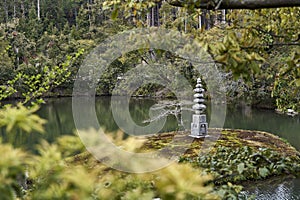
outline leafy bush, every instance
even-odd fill
[[[212,177],[208,175],[201,175],[200,169],[194,169],[190,164],[180,164],[176,163],[171,166],[152,174],[131,174],[120,172],[102,165],[88,154],[78,154],[84,152],[84,147],[77,136],[62,136],[52,145],[43,140],[37,148],[38,152],[37,155],[25,152],[18,149],[14,149],[11,145],[0,143],[0,152],[6,152],[1,156],[0,165],[0,199],[14,199],[18,198],[25,199],[117,199],[152,199],[156,197],[166,199],[170,198],[175,199],[217,199],[220,197],[213,193],[213,185],[205,185]],[[33,113],[39,108],[36,106],[28,108],[20,104],[16,108],[9,105],[0,110],[1,119],[0,124],[6,127],[8,133],[20,129],[30,132],[34,130],[44,132],[43,125],[46,122]],[[123,142],[117,138],[112,138],[118,143],[122,142],[124,147],[128,144],[136,144],[131,137]],[[70,156],[77,154],[72,160]]]
[[[274,175],[278,175],[284,173],[295,173],[300,171],[300,166],[295,158],[291,157],[283,157],[278,153],[270,149],[266,148],[260,148],[255,151],[249,147],[235,147],[237,148],[219,146],[213,154],[202,156],[198,158],[199,166],[205,169],[205,171],[213,174],[215,178],[214,181],[217,184],[223,184],[229,182],[238,182],[243,180],[254,179],[263,179],[269,176]]]
[[[0,150],[1,154],[0,165],[0,199],[5,200],[15,199],[17,196],[21,196],[23,195],[22,190],[21,183],[20,183],[25,176],[25,168],[24,161],[27,157],[27,154],[23,152],[23,151],[19,149],[15,149],[9,144],[2,144],[1,139],[0,142]]]
[[[49,144],[44,141],[38,147],[38,155],[34,155],[15,149],[10,145],[0,144],[0,150],[7,152],[0,162],[0,168],[1,172],[0,177],[0,199],[13,199],[16,197],[27,199],[128,199],[152,199],[156,197],[164,199],[219,199],[218,195],[213,193],[213,185],[206,185],[207,181],[211,180],[211,176],[207,175],[201,175],[200,169],[195,169],[189,164],[174,164],[153,174],[131,174],[120,172],[102,165],[97,162],[93,164],[84,164],[85,158],[78,164],[66,161],[59,149],[59,145],[55,144]],[[17,177],[25,177],[25,172],[28,173],[28,177],[21,179],[21,183]],[[24,181],[25,186],[21,185]]]
[[[1,109],[0,110],[0,127],[6,127],[6,131],[7,133],[14,132],[16,129],[20,129],[25,131],[28,133],[32,131],[36,131],[42,133],[44,132],[43,124],[44,125],[46,121],[38,116],[39,115],[33,114],[40,108],[37,105],[30,108],[27,108],[23,105],[19,103],[17,106],[7,105],[6,105]]]

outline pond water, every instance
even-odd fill
[[[257,130],[266,131],[282,137],[299,150],[300,150],[300,116],[292,117],[275,113],[275,111],[254,109],[247,106],[238,106],[228,105],[227,112],[224,128]],[[47,119],[48,122],[45,127],[46,134],[40,134],[34,133],[28,134],[19,132],[12,135],[6,135],[4,129],[0,130],[5,142],[9,142],[13,144],[17,147],[21,147],[32,151],[42,138],[52,143],[59,135],[69,134],[73,134],[76,130],[73,119],[72,110],[72,98],[61,98],[59,99],[49,99],[46,104],[42,106],[38,113],[43,118]],[[288,179],[275,184],[263,184],[255,183],[256,187],[251,187],[247,188],[246,194],[256,194],[257,199],[272,199],[289,200],[300,199],[300,179]],[[105,133],[109,132],[113,133],[119,130],[118,125],[114,122],[111,110],[109,97],[96,98],[95,108],[101,127],[105,129]],[[129,110],[132,118],[138,125],[143,125],[145,120],[149,119],[149,109],[158,102],[153,99],[130,99]],[[178,124],[178,120],[173,116],[169,116],[165,125],[161,132],[164,132],[182,129]],[[191,119],[192,112],[188,111],[187,114]],[[190,120],[183,122],[190,125]],[[208,120],[209,118],[209,109],[208,107]],[[122,114],[122,109],[118,111]]]
[[[259,200],[299,200],[300,198],[300,180],[299,178],[285,177],[275,177],[277,178],[272,178],[269,180],[252,182],[247,184],[244,188],[247,191],[242,191],[243,195],[248,196],[255,195],[256,199]]]

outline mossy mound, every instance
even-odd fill
[[[185,148],[185,152],[179,158],[179,162],[188,162],[193,164],[193,166],[202,168],[205,172],[213,174],[215,178],[214,181],[215,184],[224,184],[228,182],[232,182],[236,183],[247,180],[255,180],[264,179],[268,177],[286,174],[298,175],[300,171],[300,160],[298,151],[284,140],[270,133],[260,131],[221,129],[209,129],[208,134],[211,138],[190,139],[188,131],[164,133],[149,137],[142,150],[146,151],[163,149],[164,155],[174,155],[179,150]]]
[[[197,170],[202,176],[207,174],[212,175],[212,179],[205,184],[213,182],[214,186],[213,191],[224,199],[234,196],[239,199],[247,199],[242,197],[240,193],[242,186],[239,185],[259,180],[263,180],[267,178],[285,176],[293,177],[299,174],[300,170],[300,160],[298,151],[282,139],[269,133],[258,131],[242,130],[220,129],[209,129],[209,133],[210,137],[206,138],[196,139],[189,137],[189,131],[178,131],[158,134],[144,138],[144,142],[140,148],[136,149],[136,152],[148,152],[152,151],[159,152],[165,157],[177,158],[180,163],[189,163],[190,169]],[[113,177],[118,177],[114,180],[118,182],[121,175],[123,180],[129,174],[125,173],[117,172],[111,168],[103,165],[88,152],[85,152],[67,159],[67,163],[71,165],[82,165],[93,171],[97,170],[102,172],[99,176],[113,175]],[[151,186],[147,186],[147,190],[156,190]],[[164,176],[166,172],[161,172],[158,177]],[[182,152],[177,156],[178,151]]]
[[[208,129],[208,135],[215,137],[211,140],[202,138],[196,138],[190,143],[186,144],[185,141],[190,142],[189,136],[190,132],[188,131],[177,131],[165,133],[162,133],[148,137],[146,142],[142,148],[145,151],[162,149],[170,145],[174,145],[174,139],[176,136],[176,141],[181,141],[176,143],[177,147],[181,145],[187,148],[183,156],[192,158],[197,157],[201,153],[200,150],[204,143],[209,142],[214,142],[210,146],[209,152],[212,153],[216,150],[215,149],[221,146],[224,147],[230,147],[234,148],[247,146],[256,150],[260,148],[267,148],[276,152],[283,156],[288,156],[298,158],[300,154],[298,151],[287,142],[279,137],[270,133],[265,132],[261,131],[246,130],[234,129]]]
[[[161,153],[161,156],[176,158],[181,162],[192,164],[195,168],[201,168],[204,173],[208,173],[214,176],[214,183],[218,185],[226,184],[227,182],[240,183],[243,181],[264,179],[270,177],[284,175],[298,175],[300,171],[300,160],[298,151],[284,140],[270,133],[260,131],[221,129],[209,129],[208,134],[211,137],[196,139],[189,137],[190,131],[177,131],[159,134],[147,137],[142,146],[136,152],[146,152],[155,151]],[[95,159],[88,153],[84,153],[76,156],[69,160],[68,162],[87,165],[90,168],[97,168],[100,162]]]

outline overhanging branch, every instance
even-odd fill
[[[255,9],[270,8],[291,7],[299,7],[300,5],[300,0],[196,0],[198,1],[190,0],[167,0],[167,2],[171,5],[179,7],[185,7],[185,6],[197,8],[213,10],[216,9]]]

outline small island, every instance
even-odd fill
[[[210,129],[208,131],[208,135],[215,135],[221,133],[213,146],[211,147],[209,152],[201,153],[200,150],[203,144],[204,138],[199,139],[195,138],[183,155],[179,156],[174,164],[178,170],[181,170],[180,165],[190,165],[189,173],[193,174],[193,170],[199,170],[197,175],[210,175],[209,179],[203,179],[203,185],[210,185],[214,194],[224,199],[234,196],[242,200],[241,192],[243,187],[240,185],[248,184],[257,180],[266,181],[275,177],[296,177],[300,171],[300,153],[293,147],[281,138],[270,133],[260,131],[231,129]],[[181,147],[178,143],[172,149],[171,143],[174,137],[181,138],[180,141],[184,141],[189,138],[190,131],[175,131],[173,132],[163,133],[147,137],[144,143],[136,152],[144,152],[155,151],[166,148],[171,151]],[[87,165],[91,168],[98,168],[103,165],[89,153],[85,152],[68,159],[68,162],[74,164],[83,164]],[[185,179],[182,173],[188,172],[176,172],[180,178]],[[127,173],[117,172],[127,177]],[[108,172],[114,169],[106,168]],[[158,172],[158,178],[163,172]],[[156,191],[156,186],[150,189]],[[183,142],[181,146],[187,146]],[[172,167],[171,165],[162,171]]]

